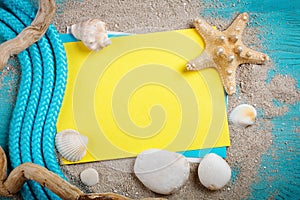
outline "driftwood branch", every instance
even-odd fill
[[[65,199],[79,199],[79,196],[83,194],[83,192],[74,186],[62,179],[62,178],[43,167],[32,163],[26,163],[19,166],[12,171],[8,177],[6,177],[7,169],[7,163],[6,156],[2,148],[0,148],[0,169],[1,167],[0,175],[1,179],[0,186],[0,196],[11,196],[19,191],[27,180],[33,180],[37,182],[43,186],[48,188],[59,196]]]
[[[130,199],[121,195],[116,194],[112,193],[104,193],[86,194],[76,187],[72,185],[54,173],[41,166],[31,163],[25,163],[19,166],[12,171],[8,177],[6,176],[7,170],[7,161],[6,156],[2,148],[0,146],[0,196],[4,196],[8,197],[11,196],[19,191],[27,180],[32,180],[37,182],[44,187],[46,187],[63,199],[70,200],[125,200],[130,200]],[[159,198],[147,198],[146,200],[159,200]]]
[[[30,26],[27,27],[20,33],[15,38],[5,42],[0,45],[0,69],[1,71],[6,64],[10,56],[17,54],[31,46],[32,44],[36,42],[44,35],[50,24],[52,20],[55,13],[55,0],[39,0],[39,8],[37,14],[35,18],[32,22]]]

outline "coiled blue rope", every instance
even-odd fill
[[[64,178],[56,159],[54,147],[54,142],[56,131],[56,125],[57,119],[62,102],[66,84],[67,70],[67,65],[65,52],[58,33],[53,25],[51,25],[43,38],[38,42],[18,55],[22,69],[22,76],[17,99],[10,126],[9,141],[9,157],[13,168],[25,162],[33,162],[45,167]],[[7,40],[14,38],[18,33],[31,23],[35,16],[37,9],[27,0],[22,1],[12,0],[2,0],[0,11],[0,34]],[[21,193],[24,199],[59,199],[59,197],[47,189],[43,188],[39,184],[30,181],[22,188]]]
[[[20,143],[20,135],[18,129],[21,129],[23,121],[23,116],[24,116],[27,103],[30,93],[29,95],[31,84],[31,78],[32,80],[31,73],[31,64],[30,60],[29,53],[28,51],[22,51],[18,56],[20,63],[22,67],[22,74],[27,74],[27,78],[21,78],[20,87],[24,88],[18,92],[18,97],[16,102],[16,106],[13,113],[14,116],[11,120],[11,126],[13,123],[15,128],[13,131],[10,127],[10,132],[11,136],[9,139],[9,144],[10,148],[15,150],[9,153],[10,158],[13,157],[15,162],[14,163],[18,165],[18,163],[21,164],[21,158],[20,149],[18,148]],[[4,24],[0,21],[0,27],[1,25],[0,32],[1,36],[6,39],[6,38],[9,39],[13,38],[15,34]],[[26,191],[30,192],[30,190],[27,183],[25,183],[22,189],[22,191],[26,190]]]
[[[20,140],[19,147],[21,156],[21,160],[16,160],[15,164],[20,164],[26,162],[32,162],[31,153],[31,133],[32,127],[34,123],[36,109],[38,105],[41,88],[40,86],[42,81],[41,74],[42,76],[41,69],[42,63],[39,49],[38,49],[36,43],[29,48],[29,58],[33,67],[32,72],[32,76],[28,80],[29,75],[26,75],[26,78],[30,84],[30,80],[31,82],[30,91],[28,91],[29,95],[27,105],[26,112],[24,112],[24,117],[23,122],[20,127],[19,127],[13,131],[23,132],[19,136]],[[11,36],[15,37],[14,36],[24,28],[23,24],[18,21],[11,13],[1,10],[0,15],[4,17],[6,23],[15,25],[10,28]],[[26,199],[31,199],[27,195]],[[41,198],[45,198],[45,196],[41,196]],[[14,144],[15,148],[17,146]],[[28,184],[33,184],[32,182]]]

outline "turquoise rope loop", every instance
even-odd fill
[[[51,25],[45,35],[40,41],[18,55],[22,69],[22,76],[16,103],[12,117],[10,126],[9,139],[9,158],[13,168],[14,168],[25,162],[33,162],[45,167],[64,178],[65,178],[56,159],[54,145],[57,119],[62,102],[66,85],[67,67],[66,54],[58,33],[53,25]],[[0,33],[7,40],[13,38],[27,26],[30,25],[35,16],[37,10],[29,1],[3,0],[0,3],[1,8]],[[21,193],[24,199],[60,199],[57,195],[35,183],[30,181],[22,188]]]
[[[56,61],[56,78],[53,97],[52,98],[49,114],[47,118],[45,126],[45,130],[47,130],[50,132],[43,139],[43,154],[45,157],[47,168],[63,177],[64,177],[58,164],[55,154],[55,144],[56,126],[59,113],[62,104],[67,81],[67,60],[66,55],[62,41],[61,41],[58,33],[52,24],[50,25],[49,34],[50,37],[55,38],[52,43],[52,46],[54,53]]]
[[[54,57],[56,65],[56,78],[54,90],[53,101],[51,102],[52,108],[50,114],[53,117],[51,121],[49,120],[50,125],[49,130],[52,130],[49,137],[54,138],[56,133],[56,128],[57,117],[61,106],[66,85],[67,69],[67,61],[66,56],[62,42],[60,39],[59,34],[53,25],[50,26],[45,35],[50,41],[49,43],[54,53]],[[54,152],[54,139],[53,142],[48,142],[44,143],[45,146],[44,150],[46,162],[51,168],[55,172],[63,177],[63,175],[56,161],[56,158]],[[27,1],[24,1],[22,6],[17,6],[11,4],[12,0],[7,0],[8,7],[9,5],[11,9],[19,9],[18,15],[22,12],[26,15],[30,16],[31,20],[33,20],[35,16],[35,12],[30,12],[30,10],[37,10],[34,6]],[[54,133],[52,129],[55,129]]]
[[[39,107],[37,108],[38,112],[37,116],[33,118],[35,119],[34,128],[38,128],[38,130],[34,129],[32,131],[32,136],[31,141],[25,141],[21,143],[21,147],[26,146],[32,146],[32,154],[28,155],[33,157],[31,159],[35,163],[45,167],[45,162],[42,154],[42,150],[41,146],[43,138],[43,128],[46,118],[50,104],[51,99],[53,94],[54,80],[55,75],[54,72],[55,69],[52,49],[47,39],[43,37],[38,43],[42,53],[43,60],[44,66],[41,67],[44,68],[44,76],[42,90],[42,94]],[[43,199],[47,198],[47,196],[51,199],[58,199],[58,197],[51,192],[46,189],[40,187],[40,185],[34,182],[29,182],[30,186],[32,187],[34,191],[41,191],[36,193],[38,195],[38,199]],[[31,19],[28,16],[24,15],[21,12],[17,15],[23,19],[24,27],[31,23]],[[32,87],[32,91],[36,91],[36,89]],[[22,155],[23,150],[21,150]]]
[[[21,164],[21,156],[19,147],[20,141],[20,130],[22,126],[23,120],[23,116],[25,112],[26,106],[27,101],[28,101],[31,82],[31,65],[28,51],[22,51],[18,56],[18,58],[22,67],[22,74],[27,74],[27,77],[21,77],[20,87],[24,89],[21,91],[19,91],[17,100],[16,101],[16,106],[13,112],[13,116],[17,116],[11,119],[10,132],[11,136],[9,140],[9,147],[15,149],[15,151],[10,151],[9,156],[14,158],[14,162],[10,163],[17,166]],[[8,40],[15,37],[15,33],[8,28],[5,24],[0,21],[0,33],[2,37]],[[31,194],[27,199],[35,199],[32,196],[31,191],[27,183],[25,183],[21,191],[21,192],[26,191]],[[12,128],[13,125],[13,130]]]
[[[31,150],[33,146],[31,144],[32,130],[36,117],[36,112],[40,97],[42,80],[42,71],[43,67],[42,65],[41,54],[37,44],[33,44],[29,49],[31,62],[33,66],[33,77],[31,86],[29,99],[24,118],[24,123],[22,124],[21,131],[20,149],[21,157],[21,163],[29,162],[33,162],[32,156],[32,152]],[[18,21],[19,20],[9,13],[0,12],[5,19],[8,24],[13,24],[15,34],[16,33],[21,32],[25,27],[23,24]],[[30,181],[29,184],[30,188],[34,191],[42,190],[43,188],[37,183]],[[47,195],[40,191],[37,195],[37,199],[46,199]],[[27,193],[26,197],[29,198]]]
[[[64,176],[57,162],[54,149],[54,140],[56,132],[56,124],[59,112],[61,106],[66,85],[67,69],[67,60],[62,41],[60,39],[59,34],[53,25],[50,26],[46,33],[46,38],[48,38],[50,44],[53,51],[54,59],[56,66],[56,71],[55,75],[56,79],[55,82],[54,93],[51,102],[50,110],[48,114],[44,130],[43,145],[43,153],[45,161],[47,168],[64,178]],[[22,8],[22,12],[27,11],[34,8],[30,3],[18,8]],[[21,12],[17,13],[21,15]],[[32,15],[33,17],[36,15]]]
[[[12,165],[17,165],[20,163],[28,162],[32,162],[31,155],[31,147],[30,143],[31,137],[31,127],[33,123],[35,109],[38,99],[33,99],[36,95],[32,94],[36,92],[39,96],[39,90],[33,90],[35,83],[42,82],[37,79],[33,79],[30,90],[29,89],[30,94],[27,105],[28,103],[23,121],[22,127],[10,128],[20,131],[21,133],[19,137],[21,138],[19,145],[20,147],[21,158],[21,162],[17,161],[12,163]],[[5,18],[7,23],[11,24],[15,27],[14,34],[12,34],[12,37],[15,37],[17,32],[23,31],[24,26],[15,19],[14,16],[7,12],[3,12],[3,9],[0,15]],[[30,56],[28,60],[32,61],[32,65],[34,65],[34,70],[36,71],[40,68],[41,70],[40,63],[40,54],[35,51],[39,52],[35,44],[29,48]],[[32,199],[32,194],[28,190],[28,188],[22,190],[24,194],[24,199]],[[48,197],[39,192],[37,196],[38,199],[44,199]],[[36,183],[37,187],[29,188],[29,189],[34,190],[38,189],[39,190],[43,188]],[[26,75],[26,79],[29,83],[32,78],[28,79],[29,77],[27,72]],[[29,182],[29,184],[33,184],[35,182]],[[23,117],[18,117],[21,118]]]

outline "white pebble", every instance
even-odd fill
[[[226,185],[229,181],[231,177],[231,169],[230,167],[225,160],[216,154],[212,153],[210,153],[205,156],[201,161],[198,168],[198,174],[200,182],[207,188],[211,190],[216,190],[220,189]]]
[[[84,170],[80,173],[80,178],[82,182],[83,183],[88,186],[92,186],[96,185],[99,181],[99,177],[98,173],[95,169],[91,168],[88,168]]]
[[[149,149],[139,154],[136,159],[134,167],[134,172],[138,179],[148,188],[154,192],[161,194],[170,194],[178,189],[185,184],[189,177],[190,169],[189,162],[180,154],[164,150],[153,149]]]

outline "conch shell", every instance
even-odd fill
[[[80,22],[77,24],[75,24],[70,27],[70,31],[73,35],[77,39],[82,41],[86,47],[90,49],[90,50],[97,51],[111,44],[111,40],[108,37],[107,28],[106,23],[98,19],[88,19],[90,20]]]
[[[74,162],[81,160],[85,155],[86,153],[86,147],[88,142],[88,138],[82,135],[78,132],[74,130],[70,129],[68,129],[60,132],[56,134],[55,143],[56,147],[58,151],[62,156],[64,158],[69,161]]]

